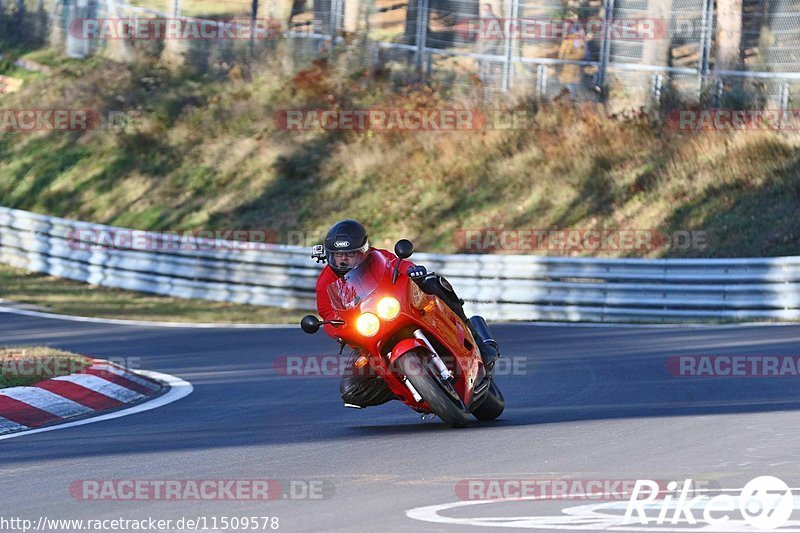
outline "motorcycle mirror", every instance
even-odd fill
[[[394,249],[397,256],[402,259],[406,259],[410,257],[413,253],[414,248],[413,244],[410,240],[404,239],[400,239],[395,245]]]
[[[316,333],[319,329],[321,324],[317,317],[313,315],[305,315],[301,320],[300,324],[301,328],[304,332],[308,334],[312,334]]]

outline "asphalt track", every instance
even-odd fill
[[[357,411],[341,407],[336,378],[286,377],[274,371],[275,360],[282,355],[323,355],[336,353],[332,342],[323,335],[308,336],[296,329],[192,329],[73,322],[0,313],[0,345],[46,344],[96,357],[129,358],[143,368],[177,376],[192,383],[195,392],[179,401],[151,411],[92,424],[0,441],[0,518],[159,519],[211,517],[278,516],[281,531],[489,531],[488,524],[577,531],[569,524],[551,528],[538,521],[507,522],[511,516],[555,516],[583,502],[525,502],[472,505],[440,511],[448,519],[467,519],[466,524],[420,521],[418,507],[459,502],[455,486],[463,479],[711,479],[726,487],[740,487],[758,475],[776,475],[793,487],[800,486],[797,461],[800,438],[800,378],[691,378],[670,376],[664,365],[671,355],[800,355],[800,326],[737,326],[660,328],[494,325],[505,356],[519,363],[515,373],[498,377],[508,405],[500,421],[458,430],[447,429],[437,419],[425,420],[398,403]],[[70,496],[69,483],[85,479],[249,479],[255,477],[325,484],[335,490],[324,499],[280,499],[273,501],[83,501]]]

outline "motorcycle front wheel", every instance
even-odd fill
[[[476,407],[472,410],[472,414],[479,420],[484,421],[489,421],[494,420],[500,416],[504,410],[505,404],[502,393],[493,380],[492,380],[484,400]]]
[[[431,408],[436,415],[449,425],[453,427],[465,427],[470,421],[469,412],[464,403],[455,391],[450,383],[443,379],[441,377],[433,366],[427,353],[423,350],[413,350],[403,355],[398,361],[398,366],[400,370],[407,378],[423,399]]]

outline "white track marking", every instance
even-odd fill
[[[38,387],[22,386],[20,387],[13,387],[0,390],[0,395],[6,396],[55,415],[64,418],[76,416],[88,413],[94,410],[47,390]]]
[[[116,411],[81,420],[40,428],[3,435],[0,435],[0,440],[8,439],[38,433],[64,429],[77,426],[108,420],[122,417],[158,408],[176,401],[190,394],[193,390],[192,384],[177,377],[166,374],[150,371],[138,371],[138,373],[152,379],[163,382],[171,388],[166,393],[137,405]]]
[[[27,428],[26,426],[16,423],[3,417],[0,417],[0,434],[1,434],[7,431],[16,431]]]
[[[756,326],[761,327],[767,326],[780,327],[799,326],[800,322],[784,322],[780,323],[772,322],[742,322],[717,324],[711,323],[634,323],[612,322],[559,322],[537,321],[526,322],[520,321],[512,322],[496,322],[490,324],[509,326],[570,327],[595,328],[637,328],[650,329],[652,328],[661,329],[698,328],[713,329],[725,329]]]
[[[159,389],[158,385],[135,374],[123,368],[108,364],[102,363],[94,364],[90,368],[99,370],[122,377],[147,388],[154,391]]]
[[[20,309],[4,306],[0,306],[0,313],[6,313],[41,318],[80,322],[134,326],[157,327],[190,328],[213,328],[254,329],[290,329],[299,328],[299,320],[298,325],[292,324],[221,324],[199,323],[184,323],[174,322],[130,320],[75,316]]]
[[[549,530],[578,531],[656,532],[683,533],[693,532],[716,533],[755,532],[759,531],[743,520],[731,519],[722,524],[715,526],[698,521],[698,525],[693,527],[683,527],[673,524],[623,524],[622,520],[628,502],[612,502],[596,504],[586,504],[562,509],[562,515],[520,516],[493,516],[458,518],[440,515],[440,512],[471,506],[516,502],[534,502],[538,500],[547,500],[547,497],[535,496],[530,497],[502,499],[461,501],[414,508],[406,511],[406,515],[412,519],[428,522],[463,526]],[[800,520],[791,520],[778,530],[781,533],[800,533]],[[800,509],[800,496],[794,496],[794,509]],[[742,489],[725,489],[725,491],[736,492]],[[601,511],[617,511],[613,513],[605,513]],[[800,490],[793,487],[792,491]]]
[[[74,375],[61,376],[53,378],[53,380],[71,382],[124,403],[129,403],[143,399],[146,395],[116,384],[97,376],[86,374],[72,374]]]

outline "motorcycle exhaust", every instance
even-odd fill
[[[500,356],[498,344],[493,337],[484,318],[476,315],[470,318],[469,320],[479,337],[476,341],[478,342],[480,352],[488,372],[492,369],[496,361]]]

